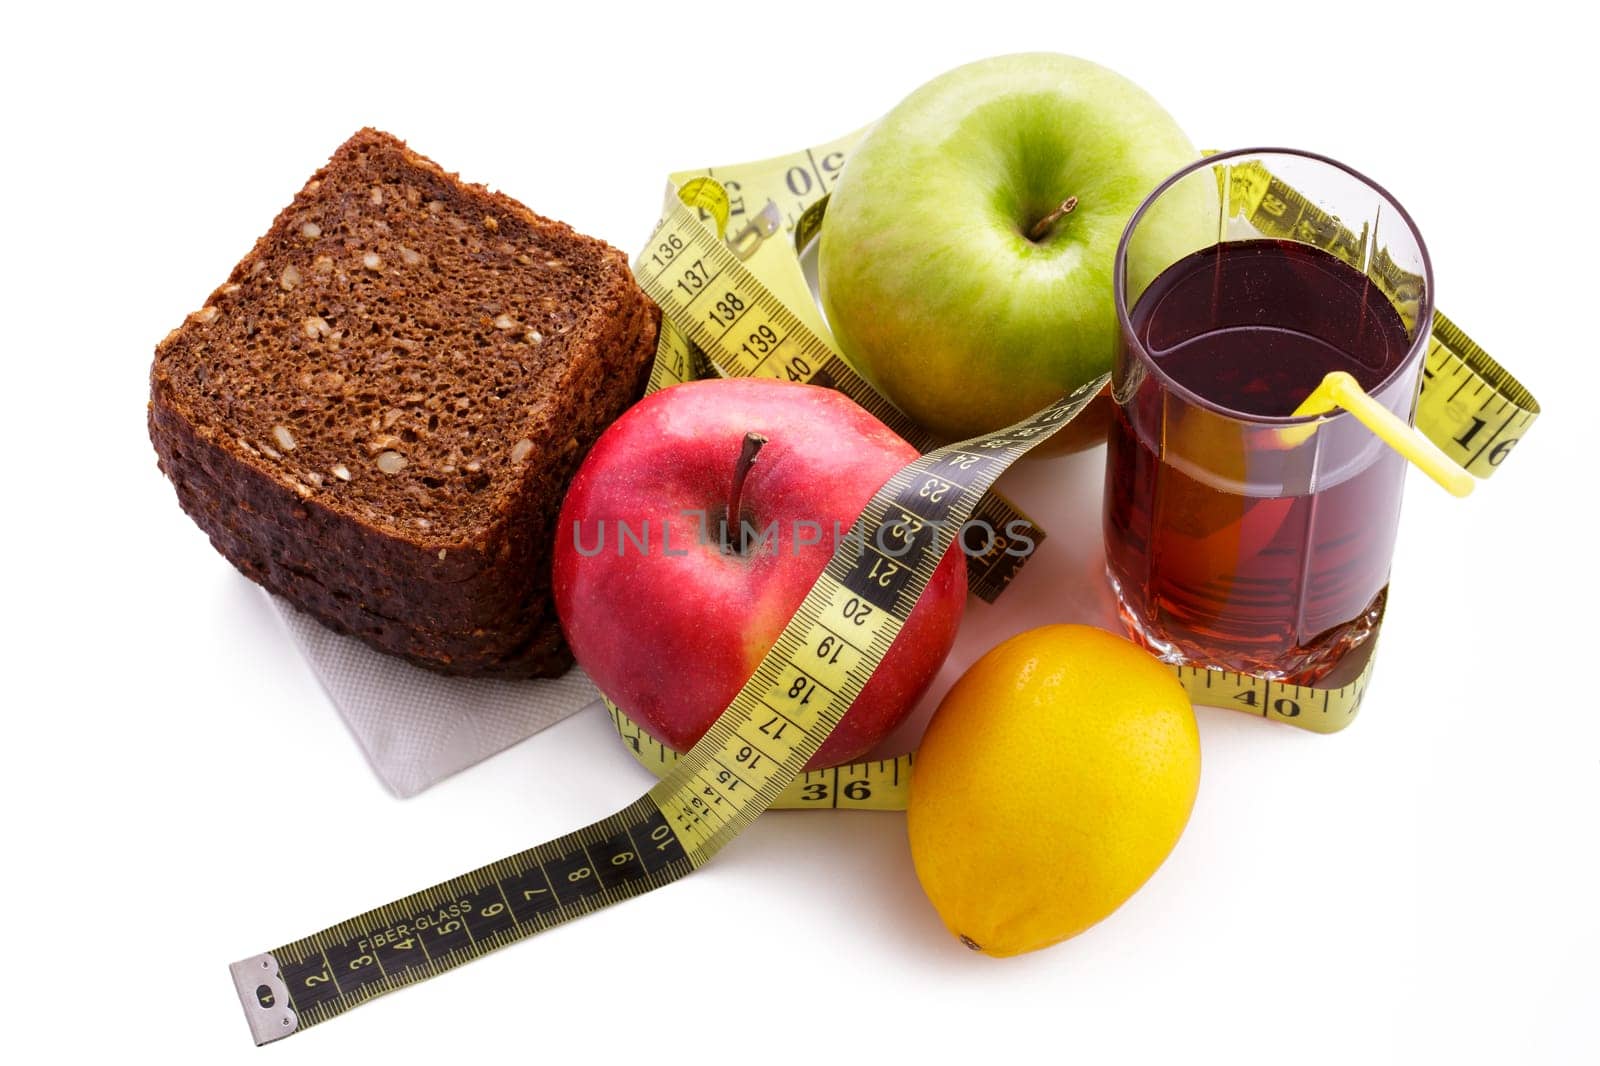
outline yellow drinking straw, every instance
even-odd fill
[[[1296,417],[1324,414],[1338,406],[1349,412],[1382,440],[1456,497],[1466,497],[1473,490],[1473,478],[1463,469],[1454,463],[1433,443],[1366,393],[1352,375],[1343,371],[1331,371],[1292,414]]]

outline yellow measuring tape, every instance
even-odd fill
[[[872,411],[925,451],[928,435],[884,399],[848,362],[832,338],[805,277],[801,254],[824,225],[827,198],[860,134],[771,159],[673,174],[663,219],[636,263],[636,275],[665,312],[658,367],[672,367],[651,380],[652,389],[703,374],[779,377],[835,387]],[[1481,478],[1492,474],[1539,413],[1532,395],[1440,312],[1435,314],[1415,423],[1458,464]],[[1334,732],[1352,721],[1370,678],[1372,642],[1342,665],[1336,680],[1305,687],[1231,671],[1174,668],[1193,702],[1236,709],[1318,732]],[[1228,208],[1266,235],[1316,244],[1361,268],[1367,263],[1367,233],[1354,233],[1255,162],[1218,172],[1228,193]],[[908,766],[893,760],[870,760],[839,768],[866,803],[837,803],[839,791],[820,779],[803,781],[780,801],[787,807],[902,805]],[[999,539],[982,559],[969,560],[969,586],[992,602],[1027,560],[1007,553],[1008,542]],[[1369,267],[1379,285],[1402,306],[1415,300],[1423,282],[1377,252]],[[670,764],[649,746],[661,747],[612,704],[617,726],[644,764],[654,769]],[[1005,529],[1001,516],[1021,513],[991,493],[978,515]]]
[[[826,195],[856,134],[828,145],[760,163],[673,175],[664,219],[635,263],[635,275],[664,311],[657,361],[649,383],[650,391],[707,374],[729,377],[768,377],[841,390],[924,453],[941,443],[875,390],[837,348],[809,294],[795,246],[783,233]],[[997,492],[985,495],[973,517],[998,534],[966,562],[969,590],[992,603],[1032,556],[1015,550],[1009,531],[1025,526],[1035,547],[1045,539],[1045,531]],[[753,196],[761,196],[762,209],[750,211]],[[784,195],[786,207],[779,207],[773,195]]]
[[[1414,424],[1459,465],[1481,479],[1490,477],[1539,415],[1539,405],[1530,392],[1442,312],[1436,310]],[[1355,234],[1255,161],[1227,168],[1229,207],[1265,236],[1292,239],[1315,245],[1362,269],[1367,259],[1367,233]],[[1415,321],[1404,313],[1421,295],[1422,279],[1399,268],[1380,250],[1364,268],[1402,311],[1408,326]]]
[[[848,362],[838,348],[813,298],[799,255],[821,231],[829,194],[863,129],[822,145],[766,160],[675,173],[670,177],[689,213],[713,222],[729,247],[737,249],[747,273],[741,280],[753,290],[764,289],[793,313],[807,333],[795,342],[808,350],[807,362],[846,367],[848,372],[819,374],[815,382],[840,389],[878,416],[923,452],[938,442],[881,396]],[[1539,405],[1530,392],[1442,312],[1436,310],[1415,417],[1416,425],[1461,466],[1481,479],[1491,476],[1539,414]],[[1368,272],[1402,309],[1415,303],[1423,279],[1401,269],[1380,249],[1367,261],[1368,233],[1356,234],[1255,161],[1226,168],[1227,207],[1263,235],[1311,243]],[[778,361],[764,361],[741,345],[704,344],[704,332],[692,337],[704,349],[697,364],[702,371],[728,376],[766,375],[797,380],[813,380]],[[680,292],[667,289],[652,292],[676,323]],[[678,221],[670,209],[661,229]],[[781,227],[792,239],[772,240]],[[662,378],[654,387],[684,378]]]
[[[1173,668],[1193,704],[1228,707],[1325,733],[1336,731],[1354,719],[1372,671],[1372,641],[1352,654],[1358,674],[1353,682],[1337,687],[1298,686],[1245,674],[1185,666]],[[891,757],[866,759],[830,768],[806,771],[792,782],[769,804],[772,810],[904,810],[908,806],[914,751]],[[658,776],[671,772],[681,755],[648,733],[607,697],[603,700],[620,737],[639,763]]]
[[[1013,426],[929,451],[897,473],[873,496],[755,672],[699,742],[683,755],[662,748],[614,709],[618,729],[662,778],[647,794],[608,818],[239,962],[229,967],[254,1040],[264,1044],[318,1024],[385,992],[427,979],[500,947],[680,878],[707,861],[770,806],[902,808],[913,756],[805,774],[804,767],[874,673],[960,527],[975,516],[1021,514],[990,491],[1002,471],[1080,414],[1108,382],[1106,374]],[[838,387],[894,425],[908,421],[873,392],[836,349],[811,299],[788,228],[813,229],[853,138],[774,160],[674,177],[690,202],[676,193],[634,270],[665,313],[652,388],[708,373],[765,374]],[[1464,466],[1492,471],[1538,412],[1532,397],[1453,328],[1436,332],[1425,399],[1432,434],[1449,433]],[[1371,665],[1352,662],[1359,675],[1339,687],[1298,687],[1237,674],[1183,668],[1178,674],[1196,702],[1232,706],[1325,732],[1342,727],[1359,705]],[[980,570],[973,590],[997,595],[1016,568],[999,562]],[[1462,397],[1471,388],[1481,402],[1470,410]]]

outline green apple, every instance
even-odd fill
[[[1148,94],[1120,75],[1088,61],[1058,54],[1021,54],[986,59],[953,70],[917,89],[871,130],[847,162],[828,207],[819,250],[819,283],[824,310],[843,351],[897,404],[929,429],[953,439],[991,430],[1020,419],[1110,368],[1117,332],[1112,280],[1115,250],[1130,215],[1161,181],[1197,155],[1172,117]],[[1190,182],[1184,199],[1167,204],[1129,263],[1134,293],[1174,259],[1217,240],[1218,206],[1203,182]]]

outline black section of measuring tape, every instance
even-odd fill
[[[646,796],[620,812],[582,830],[436,885],[274,950],[300,1029],[322,1022],[385,992],[429,978],[500,947],[685,876],[694,868],[657,806]]]

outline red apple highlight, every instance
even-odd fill
[[[631,409],[602,435],[576,475],[559,514],[553,578],[556,609],[578,663],[619,707],[658,740],[682,752],[693,746],[745,683],[824,568],[834,548],[876,490],[919,453],[865,410],[835,390],[765,379],[730,379],[685,383],[654,393]],[[807,768],[836,765],[862,756],[907,715],[932,680],[953,644],[966,599],[965,560],[958,546],[951,546],[882,664]],[[742,523],[727,523],[726,549],[720,534],[734,494]],[[740,528],[753,532],[740,551]]]

